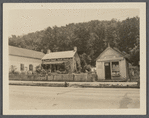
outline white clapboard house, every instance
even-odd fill
[[[20,48],[12,46],[9,46],[9,71],[11,71],[13,67],[14,69],[15,67],[15,71],[19,72],[30,71],[35,71],[36,66],[40,65],[41,64],[41,60],[44,56],[45,55],[44,53],[32,50]]]

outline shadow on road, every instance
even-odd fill
[[[124,108],[128,108],[128,106],[127,105],[131,103],[132,103],[132,99],[127,96],[128,93],[126,93],[123,97],[121,101],[120,102],[120,107],[118,107],[123,109]]]

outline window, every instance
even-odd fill
[[[20,70],[23,71],[24,71],[24,64],[20,64]]]
[[[33,65],[31,63],[29,66],[29,71],[33,71]]]
[[[119,62],[112,62],[112,76],[120,76],[120,75]]]

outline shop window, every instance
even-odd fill
[[[31,63],[29,66],[29,71],[33,71],[33,65]]]
[[[20,70],[23,71],[24,71],[24,64],[20,64]]]
[[[112,76],[116,76],[114,77],[119,76],[120,76],[120,73],[119,62],[112,62]]]

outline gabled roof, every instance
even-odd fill
[[[65,58],[70,58],[74,57],[74,56],[76,52],[77,51],[72,50],[74,51],[68,51],[54,52],[50,52],[50,53],[45,55],[42,59],[42,60],[47,59],[52,59]]]
[[[113,49],[120,53],[120,54],[124,56],[127,55],[129,55],[125,52],[121,52],[118,48],[114,47]]]
[[[117,51],[123,55],[123,57],[129,60],[130,60],[130,54],[127,53],[123,51],[122,53],[119,49],[118,49],[114,47],[113,49]]]
[[[115,48],[113,48],[109,46],[96,58],[96,60],[101,57],[101,55],[109,49],[111,49],[117,52],[123,57],[129,60],[129,56],[131,56],[125,52],[125,53],[120,51],[120,50],[114,47]]]
[[[32,50],[22,48],[11,46],[9,46],[9,55],[19,56],[24,57],[31,58],[42,59],[42,58],[45,54],[44,53]]]

